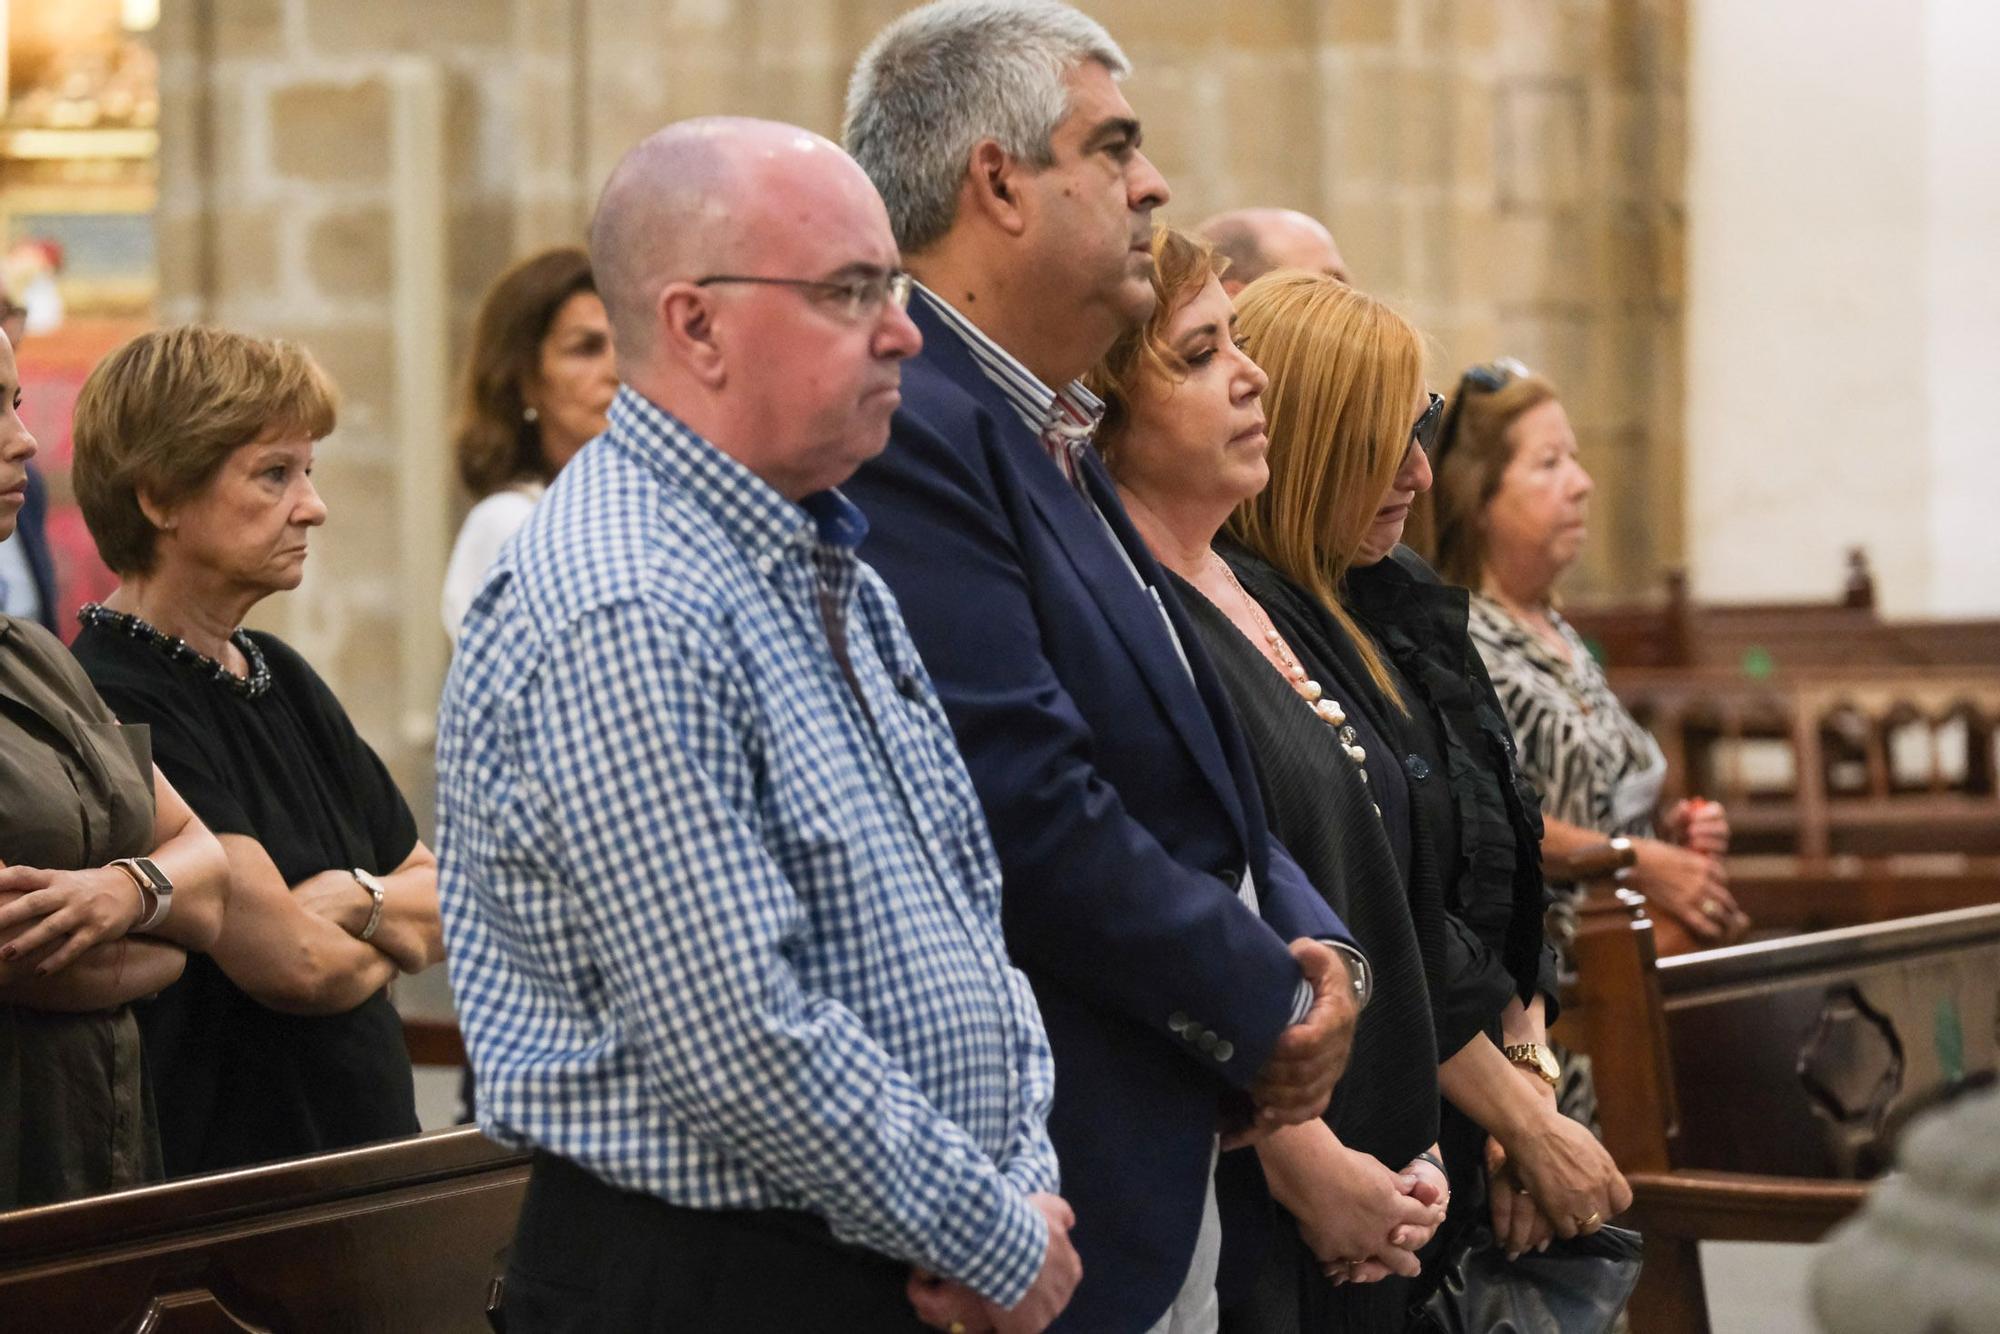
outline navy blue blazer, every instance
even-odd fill
[[[1185,1278],[1199,1228],[1220,1112],[1248,1112],[1246,1092],[1289,1020],[1301,974],[1286,945],[1296,937],[1351,938],[1291,859],[1269,839],[1251,760],[1197,633],[1135,530],[1094,454],[1084,464],[1101,523],[951,331],[918,299],[911,307],[927,345],[902,371],[902,400],[886,451],[841,488],[871,520],[861,555],[889,582],[947,710],[990,822],[1004,872],[1003,923],[1012,958],[1034,983],[1058,1068],[1051,1125],[1085,1276],[1058,1329],[1144,1331],[1166,1310]],[[1270,1208],[1260,1173],[1226,1173],[1226,1259],[1233,1274],[1260,1258]],[[1262,920],[1236,894],[1246,868],[1259,892]],[[1175,626],[1187,667],[1166,631],[1162,608]]]
[[[54,568],[46,537],[46,518],[48,503],[47,485],[38,470],[31,463],[27,470],[27,486],[24,505],[17,518],[16,534],[23,550],[39,599],[39,623],[46,629],[59,635]]]

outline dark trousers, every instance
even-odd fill
[[[757,1334],[762,1331],[838,1334],[923,1331],[904,1293],[909,1266],[834,1240],[824,1222],[807,1213],[779,1210],[701,1210],[678,1207],[652,1196],[619,1190],[561,1158],[537,1152],[505,1277],[501,1312],[505,1334],[594,1334],[607,1331]]]

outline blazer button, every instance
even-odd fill
[[[1196,1044],[1201,1051],[1211,1054],[1215,1052],[1219,1041],[1216,1034],[1207,1030],[1202,1030],[1196,1040]]]
[[[1191,1026],[1190,1021],[1184,1012],[1176,1011],[1169,1018],[1167,1022],[1171,1031],[1178,1035],[1185,1035]]]
[[[1234,1051],[1233,1044],[1227,1040],[1217,1042],[1212,1054],[1216,1061],[1220,1063],[1226,1063],[1233,1057]]]
[[[1219,878],[1232,892],[1238,889],[1242,880],[1242,872],[1235,868],[1226,868],[1219,873]]]

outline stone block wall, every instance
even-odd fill
[[[433,63],[446,84],[450,364],[457,365],[472,304],[511,256],[579,237],[600,181],[629,144],[666,121],[707,111],[765,114],[836,135],[847,72],[867,38],[906,5],[894,0],[166,0],[158,37],[162,59],[161,259],[164,319],[204,319],[304,340],[340,380],[347,402],[319,474],[332,514],[305,586],[266,617],[318,664],[422,806],[428,791],[428,738],[395,711],[400,605],[433,591],[403,586],[391,481],[399,451],[444,449],[443,440],[394,439],[389,68],[411,54]],[[1434,338],[1436,387],[1449,390],[1464,363],[1509,352],[1558,380],[1599,484],[1597,533],[1571,593],[1640,592],[1680,555],[1685,0],[1102,0],[1090,5],[1138,66],[1127,90],[1176,196],[1165,218],[1188,224],[1223,206],[1257,203],[1302,207],[1330,223],[1361,284],[1397,303]],[[461,500],[440,495],[429,510],[439,551],[449,544]]]

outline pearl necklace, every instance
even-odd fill
[[[1211,551],[1211,558],[1224,574],[1236,595],[1250,610],[1261,627],[1268,657],[1274,659],[1275,666],[1321,721],[1334,729],[1343,753],[1355,766],[1364,786],[1369,782],[1365,748],[1358,743],[1358,735],[1340,704],[1325,693],[1319,682],[1309,678],[1302,664],[1290,648],[1261,604],[1248,594],[1227,562]],[[1381,816],[1380,806],[1371,801],[1375,814]]]
[[[78,610],[78,620],[82,625],[121,631],[130,637],[143,640],[171,660],[204,673],[234,693],[248,699],[256,699],[271,689],[272,677],[262,652],[242,628],[232,632],[231,641],[243,655],[250,669],[248,677],[237,675],[222,663],[196,650],[183,639],[168,635],[136,615],[116,611],[93,601]]]

